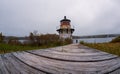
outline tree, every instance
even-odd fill
[[[65,39],[63,42],[63,40],[59,38],[59,35],[53,34],[47,34],[35,35],[32,33],[31,32],[29,36],[30,42],[30,44],[36,46],[43,46],[41,45],[46,46],[56,46],[64,44],[68,44],[72,43],[72,40],[70,39]]]
[[[34,36],[32,32],[31,32],[29,36],[29,39],[33,41],[34,41]]]
[[[59,41],[59,36],[55,34],[44,34],[43,36],[43,34],[39,36],[40,42],[40,43],[44,45],[44,44],[48,45],[53,44],[58,41]]]
[[[29,38],[30,42],[28,42],[32,45],[36,44],[35,43],[35,37],[33,33],[31,32],[29,36]]]
[[[18,39],[17,37],[10,37],[8,43],[8,44],[15,45],[20,45],[21,43]]]
[[[0,43],[2,43],[4,39],[4,36],[2,35],[2,31],[0,34]]]

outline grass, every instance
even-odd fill
[[[21,51],[30,50],[43,49],[51,47],[56,47],[52,45],[53,46],[44,46],[46,45],[41,46],[37,47],[39,46],[27,46],[13,45],[0,43],[0,54],[8,53],[12,52]]]
[[[82,45],[85,45],[93,48],[98,49],[102,51],[103,51],[113,54],[120,56],[120,43],[85,43]]]

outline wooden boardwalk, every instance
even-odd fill
[[[75,44],[71,44],[66,46],[60,47],[51,48],[43,50],[38,50],[26,51],[18,52],[3,54],[0,55],[0,74],[120,74],[120,57],[110,54],[103,52],[100,51],[95,49],[89,48],[85,46]]]

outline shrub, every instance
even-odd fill
[[[72,43],[72,39],[68,38],[66,38],[64,42],[66,44],[71,44]]]
[[[19,38],[14,37],[10,37],[8,41],[8,44],[15,45],[21,45],[21,42],[17,39]]]
[[[85,42],[84,41],[80,41],[80,44],[85,44]]]
[[[120,42],[120,36],[117,37],[110,42],[111,43],[115,43]]]

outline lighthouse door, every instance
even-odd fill
[[[78,43],[78,40],[76,40],[76,43]]]

